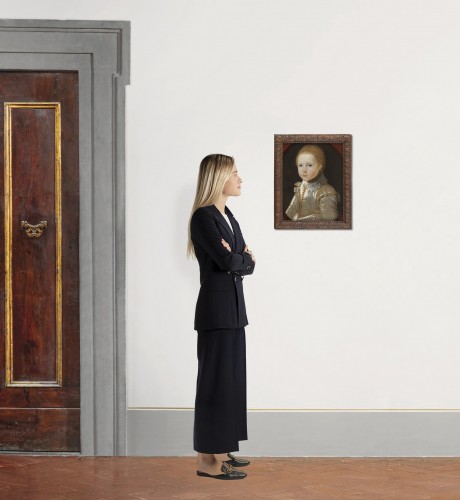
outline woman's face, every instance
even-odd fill
[[[301,153],[297,159],[297,163],[298,171],[299,175],[303,180],[308,181],[312,180],[317,177],[321,170],[322,166],[317,160],[313,154],[309,153]]]
[[[241,193],[241,188],[242,180],[239,176],[236,166],[234,164],[233,168],[232,173],[230,177],[226,182],[223,189],[223,194],[227,196],[239,196]]]

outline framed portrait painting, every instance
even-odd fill
[[[275,139],[275,229],[352,229],[351,182],[351,162],[352,136],[348,134],[276,134]]]

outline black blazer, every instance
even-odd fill
[[[200,270],[200,280],[201,286],[196,305],[194,325],[194,330],[206,330],[222,328],[230,329],[241,328],[248,324],[245,305],[242,280],[244,275],[253,274],[255,263],[247,252],[243,252],[245,243],[240,227],[230,210],[225,206],[225,212],[229,218],[233,229],[233,234],[226,220],[215,205],[209,205],[198,209],[193,213],[190,226],[191,236]],[[221,243],[222,238],[230,245],[232,252],[228,251]]]

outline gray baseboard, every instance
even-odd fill
[[[239,454],[249,456],[334,457],[422,457],[427,456],[460,457],[460,411],[291,411],[252,411],[248,410],[248,441],[240,442]],[[193,409],[128,409],[128,455],[139,456],[194,456],[192,436],[193,430]]]

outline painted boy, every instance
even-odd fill
[[[337,207],[339,196],[333,187],[328,183],[324,173],[324,169],[326,162],[325,154],[322,148],[316,145],[306,145],[300,149],[296,157],[296,164],[298,169],[298,173],[302,181],[296,182],[294,186],[294,195],[290,204],[285,213],[291,220],[336,220],[338,216],[338,211]]]

